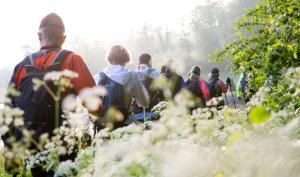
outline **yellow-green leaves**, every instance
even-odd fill
[[[267,121],[271,116],[271,114],[266,110],[264,106],[261,105],[259,106],[254,107],[250,110],[249,119],[252,123],[262,123]]]
[[[225,146],[228,147],[234,144],[241,139],[243,135],[242,132],[238,131],[232,133],[228,136],[227,141]]]

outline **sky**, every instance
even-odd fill
[[[125,40],[133,33],[140,29],[145,24],[166,27],[175,31],[180,28],[182,22],[189,18],[190,13],[195,6],[206,2],[208,0],[8,0],[0,0],[0,20],[1,24],[0,33],[0,46],[1,56],[0,69],[7,68],[11,69],[24,58],[25,51],[21,46],[28,45],[36,50],[40,49],[37,34],[39,24],[41,19],[49,13],[54,12],[61,16],[65,24],[67,38],[65,46],[68,46],[68,39],[78,36],[89,41],[94,41],[98,40],[111,42]],[[225,4],[231,0],[213,0],[216,1],[223,1]]]

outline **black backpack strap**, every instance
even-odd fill
[[[24,65],[26,69],[27,72],[30,72],[35,70],[36,69],[35,66],[34,59],[39,57],[52,50],[44,50],[36,53],[29,54],[24,60]],[[72,52],[65,50],[59,50],[55,57],[51,63],[50,66],[56,64],[62,64],[66,56]],[[56,48],[55,50],[57,50]]]
[[[107,84],[110,80],[110,79],[105,73],[101,71],[99,74],[99,81],[97,85],[99,85],[103,86]]]
[[[34,67],[35,67],[34,59],[33,54],[30,54],[29,57],[30,65]]]
[[[55,57],[52,61],[50,65],[51,66],[53,65],[57,65],[61,66],[64,62],[67,56],[68,55],[73,52],[66,50],[61,50],[59,51],[58,52]]]
[[[35,71],[34,55],[35,54],[30,54],[25,58],[24,62],[24,66],[26,70],[27,74],[28,73],[32,71]]]

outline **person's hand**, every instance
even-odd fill
[[[230,86],[231,86],[231,79],[229,77],[226,79],[226,83]]]

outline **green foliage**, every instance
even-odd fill
[[[299,74],[299,68],[294,69],[290,68],[287,72],[283,78],[283,80],[281,81],[276,85],[270,88],[270,90],[266,96],[265,100],[264,101],[264,105],[266,105],[270,108],[276,111],[282,110],[288,106],[289,106],[289,109],[294,110],[298,109],[300,106],[299,84],[300,75]]]
[[[291,67],[295,67],[300,65],[299,59],[300,55],[300,0],[259,0],[259,4],[253,8],[248,8],[246,11],[247,13],[239,18],[237,22],[237,33],[239,37],[235,40],[226,44],[223,50],[217,51],[214,56],[217,61],[231,60],[233,65],[233,71],[240,72],[244,69],[246,69],[249,76],[249,89],[256,92],[267,80],[272,86],[277,84],[282,78],[282,73]]]
[[[271,116],[271,114],[266,110],[264,106],[260,105],[262,106],[253,107],[250,112],[249,116],[249,120],[253,123],[262,123],[267,121]]]
[[[132,165],[127,168],[129,169],[127,169],[130,175],[130,176],[137,177],[142,177],[147,175],[147,168],[139,164],[132,164]]]

